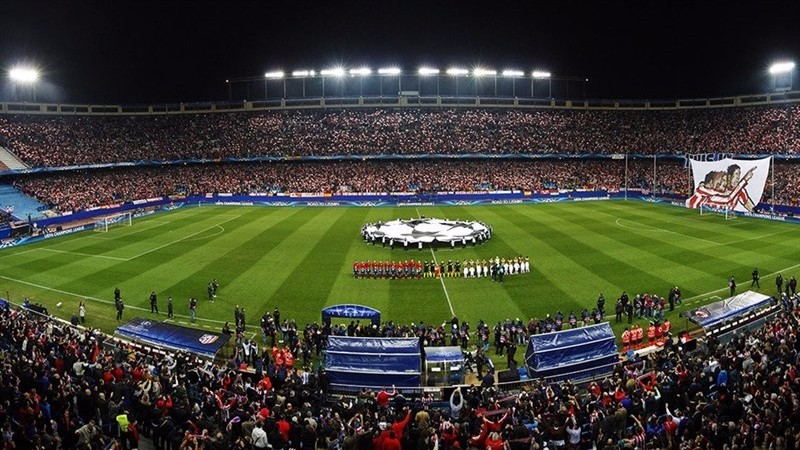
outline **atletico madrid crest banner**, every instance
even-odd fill
[[[761,200],[769,173],[771,157],[754,160],[731,159],[727,158],[716,161],[702,161],[690,160],[694,183],[694,193],[686,201],[686,207],[691,208],[709,208],[723,210],[744,212],[753,211]]]

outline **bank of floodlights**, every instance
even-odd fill
[[[475,68],[473,71],[473,76],[478,77],[491,76],[495,76],[497,75],[497,71],[492,69],[480,68]]]
[[[784,61],[786,62],[778,62],[771,65],[769,69],[769,73],[773,75],[788,73],[794,70],[795,66],[795,62]]]
[[[335,67],[337,68],[325,69],[324,69],[320,71],[320,75],[325,76],[341,77],[345,75],[345,69],[341,67]]]
[[[9,71],[9,76],[11,80],[17,83],[24,84],[31,84],[36,82],[39,78],[39,72],[35,69],[31,68],[19,67],[18,68],[14,68]]]
[[[523,71],[515,70],[503,70],[502,72],[502,76],[505,77],[511,77],[515,78],[524,77],[524,73]]]
[[[372,74],[372,70],[369,68],[364,67],[360,68],[349,69],[349,74],[352,76],[368,76]]]
[[[377,71],[379,75],[388,76],[393,76],[400,75],[401,73],[401,69],[397,67],[390,67],[386,68],[381,68]]]
[[[335,67],[316,72],[312,70],[295,70],[289,74],[294,78],[319,76],[328,77],[342,77],[346,75],[355,76],[370,76],[376,73],[382,76],[398,76],[403,73],[400,67],[387,67],[381,68],[376,71],[366,67],[347,69],[340,67]],[[480,67],[475,68],[471,71],[465,68],[457,67],[450,67],[443,72],[448,76],[467,76],[471,75],[475,77],[496,77],[521,78],[525,77],[525,72],[518,70],[506,69],[501,72],[491,69]],[[21,70],[14,69],[11,76],[17,81],[28,80],[35,80],[38,75],[34,72],[25,72]],[[773,74],[787,72],[794,69],[794,62],[774,64],[769,70]],[[437,76],[441,74],[441,70],[433,67],[423,66],[416,71],[419,76]],[[531,72],[530,77],[536,79],[551,79],[551,72],[535,70]],[[270,79],[279,79],[284,78],[288,75],[281,71],[266,72],[264,77]]]
[[[461,68],[450,68],[446,70],[446,74],[452,76],[464,76],[468,75],[469,71],[467,69]]]

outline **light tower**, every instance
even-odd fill
[[[788,91],[792,89],[793,81],[793,74],[795,66],[795,63],[791,61],[781,61],[770,65],[769,72],[772,77],[773,86],[773,90],[778,91]]]
[[[18,92],[20,87],[31,89],[32,95],[32,101],[36,103],[36,85],[39,79],[39,72],[35,68],[25,67],[17,67],[9,70],[9,77],[14,85],[14,101],[18,100]]]

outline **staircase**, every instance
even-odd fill
[[[13,170],[27,169],[29,167],[20,160],[6,148],[0,146],[0,171]]]
[[[40,203],[36,200],[26,195],[13,186],[5,184],[0,184],[0,206],[4,211],[7,206],[13,206],[13,211],[12,215],[19,220],[27,220],[28,214],[33,219],[37,219],[44,216],[41,210],[45,210],[44,205]]]

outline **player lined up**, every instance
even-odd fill
[[[490,277],[494,280],[502,281],[504,275],[512,275],[530,272],[529,257],[518,256],[511,258],[500,258],[477,260],[452,260],[438,262],[432,261],[355,261],[353,265],[353,275],[355,279],[364,278],[389,279],[412,278],[439,278],[443,277],[452,278],[460,277],[467,278],[473,278]]]
[[[355,279],[364,278],[398,279],[403,278],[422,278],[423,274],[429,269],[429,263],[420,261],[411,260],[409,261],[356,261],[353,265],[353,275]]]
[[[465,278],[471,278],[492,277],[493,281],[499,277],[501,280],[503,275],[513,275],[530,272],[529,257],[518,256],[506,259],[497,257],[488,260],[467,260],[462,263],[462,268],[453,276],[461,276]]]

